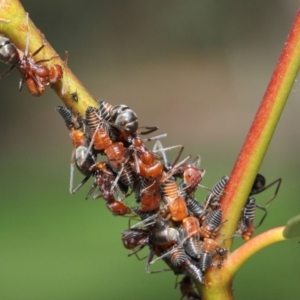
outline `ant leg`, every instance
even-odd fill
[[[34,57],[35,56],[48,44],[44,36],[43,40],[43,44],[36,50],[31,54],[31,57]],[[53,56],[52,58],[48,59],[39,60],[34,63],[37,63],[46,62],[51,60],[55,57],[58,57],[58,55]]]
[[[187,159],[188,161],[191,157],[191,155],[188,156],[180,162],[178,163],[173,167],[172,168],[168,173],[168,176],[165,178],[164,179],[162,183],[169,179],[169,178],[173,176],[173,174],[177,172],[178,168],[179,168],[187,162]]]
[[[26,13],[26,20],[27,28],[26,41],[24,53],[24,57],[28,58],[26,57],[28,56],[29,40],[29,13]]]
[[[139,222],[130,227],[130,229],[132,229],[145,225],[146,225],[148,226],[153,224],[157,221],[153,221],[153,223],[148,223],[148,221],[151,221],[157,218],[158,214],[154,214]]]
[[[161,152],[164,163],[165,168],[170,171],[171,170],[173,170],[173,173],[170,175],[172,176],[182,164],[186,162],[186,160],[190,158],[190,156],[175,166],[175,165],[178,161],[184,149],[184,146],[182,145],[178,145],[165,148],[163,148],[162,143],[158,140],[155,144],[152,151],[153,153],[160,152]],[[177,149],[175,148],[180,148],[172,164],[169,163],[165,152],[170,150]],[[170,177],[169,175],[168,179]]]
[[[29,40],[29,21],[28,23],[29,19],[29,15],[27,12],[26,16],[27,20],[27,28],[26,45],[24,53],[24,56],[28,56]],[[43,43],[37,50],[36,50],[32,53],[31,57],[33,57],[39,53],[45,46],[47,44],[44,38]]]
[[[201,163],[201,159],[200,155],[197,155],[192,162],[192,166],[193,165],[198,168],[200,167]]]
[[[145,270],[147,274],[150,274],[151,273],[149,267],[150,269],[150,262],[151,262],[153,258],[155,253],[154,252],[152,249],[150,249],[148,255],[146,266]]]
[[[55,55],[47,59],[42,59],[34,62],[37,64],[51,61],[52,60],[55,58],[58,58],[59,56],[60,55]],[[32,55],[32,57],[37,54],[39,53],[37,52],[40,52],[46,44],[44,44],[34,52],[34,55]]]
[[[180,149],[172,164],[171,163],[171,168],[174,168],[175,165],[178,161],[184,149],[184,146],[183,145],[179,145],[177,146],[181,148]]]
[[[182,283],[180,282],[182,281],[178,282],[179,275],[177,275],[175,281],[175,290],[177,288],[178,284]]]
[[[29,41],[29,15],[30,14],[26,13],[27,32],[26,39],[26,43],[25,47],[24,56],[26,58],[28,57]],[[31,56],[32,57],[33,57],[39,53],[45,46],[47,44],[44,40],[42,45],[36,50],[35,50]],[[39,61],[34,62],[36,63],[45,61],[49,61],[47,60],[41,60]]]
[[[169,169],[173,168],[175,164],[176,164],[184,149],[184,146],[182,145],[171,146],[166,148],[163,148],[162,143],[159,141],[157,141],[154,146],[152,151],[153,153],[160,152],[162,152],[161,153],[163,157],[164,163],[166,166],[170,166]],[[175,148],[180,148],[180,149],[175,159],[171,165],[170,164],[167,159],[165,152],[170,150],[177,149]]]
[[[71,195],[73,190],[74,172],[74,164],[71,164],[70,167],[70,178],[69,191]]]
[[[1,79],[8,75],[16,66],[17,65],[12,65],[10,68],[0,75],[0,79]]]
[[[91,176],[91,174],[86,176],[73,191],[74,174],[75,156],[75,148],[72,152],[71,158],[70,171],[70,181],[69,190],[70,194],[73,194],[77,192],[88,180]]]
[[[142,257],[138,257],[140,256],[136,253],[134,253],[134,254],[139,261],[141,261],[147,258],[147,256]],[[128,257],[130,255],[129,253]]]
[[[160,150],[164,148],[163,147],[162,143],[158,140],[157,140],[154,145],[152,151],[153,153],[161,151],[162,159],[163,157],[164,165],[167,166],[169,165],[165,151],[162,151]]]
[[[266,202],[265,206],[268,206],[275,198],[276,197],[280,187],[282,180],[283,179],[279,178],[277,179],[263,188],[262,191],[263,191],[268,188],[275,184],[277,184],[277,185],[274,195]]]
[[[272,186],[277,184],[274,195],[266,202],[265,206],[268,206],[276,197],[280,187],[282,180],[283,179],[279,178],[277,179],[265,186],[265,179],[263,175],[259,174],[257,174],[256,178],[253,185],[252,189],[249,196],[258,194],[266,190]]]
[[[152,137],[143,139],[142,141],[145,143],[146,142],[157,140],[159,140],[159,139],[167,137],[167,133],[166,133]]]
[[[135,220],[136,221],[140,220],[138,215],[133,212],[132,211],[132,215],[133,216],[129,217],[128,222],[128,228],[131,228],[131,220]]]
[[[171,271],[171,269],[163,269],[154,271],[150,271],[150,265],[155,253],[154,252],[151,248],[148,255],[148,257],[145,270],[147,274],[151,274],[163,272],[167,271]]]
[[[68,58],[68,51],[65,51],[65,57],[64,64],[62,69],[64,76],[64,80],[62,82],[61,94],[64,95],[67,91],[67,90],[69,87],[70,86],[69,81],[66,77],[65,74],[65,69],[67,68]],[[73,99],[72,93],[70,93],[70,95],[72,98]],[[76,92],[77,94],[77,91]]]
[[[149,189],[156,184],[156,180],[154,181],[152,182],[154,183],[152,183],[148,186],[140,191],[141,194],[144,193]]]
[[[26,19],[27,29],[26,40],[24,52],[24,57],[23,55],[22,61],[27,61],[28,54],[29,42],[29,13],[26,13]],[[27,72],[25,71],[22,75],[19,84],[19,91],[21,92],[23,86],[25,81],[25,79]]]
[[[92,175],[89,175],[85,177],[73,191],[71,191],[71,194],[75,194],[88,180],[91,176]]]
[[[264,214],[261,219],[257,226],[254,227],[257,228],[262,225],[262,224],[266,217],[268,213],[268,211],[266,207],[261,206],[257,204],[256,203],[256,208],[260,209],[264,211]]]
[[[44,43],[36,50],[35,50],[31,56],[32,57],[34,57],[36,55],[45,47],[46,43]],[[49,59],[42,59],[44,60],[39,60],[34,63],[36,63],[45,62],[51,60]]]
[[[128,253],[128,257],[133,256],[131,255],[135,255],[138,260],[143,260],[148,257],[146,256],[141,258],[138,256],[138,252],[142,250],[146,245],[139,245],[138,247],[129,254]]]
[[[115,187],[116,187],[119,180],[123,172],[125,165],[126,164],[122,164],[122,166],[116,177],[116,178],[111,186],[111,190],[112,192]]]
[[[90,190],[87,195],[86,194],[85,200],[89,200],[87,199],[92,195],[95,190],[97,186],[97,185],[96,181],[92,186]],[[95,195],[98,196],[98,194]],[[93,199],[95,199],[94,196]]]
[[[75,157],[75,149],[74,149],[71,154],[71,158],[70,171],[70,176],[69,191],[71,195],[72,193],[73,187],[74,177],[74,173]]]
[[[19,85],[19,89],[20,93],[22,90],[23,84],[24,86],[25,79],[27,72],[24,72],[20,79]]]
[[[75,194],[88,180],[91,176],[92,175],[87,175],[79,184],[73,191],[73,189],[74,171],[74,164],[71,163],[71,167],[70,184],[70,194]]]
[[[142,135],[144,135],[149,134],[159,129],[158,128],[157,126],[149,127],[145,126],[147,127],[141,127],[138,129],[142,128],[147,129],[147,131],[143,131],[139,133]]]
[[[102,192],[100,191],[99,191],[93,195],[93,200],[94,200],[98,199],[103,198]]]

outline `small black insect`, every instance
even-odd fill
[[[79,95],[76,90],[75,92],[73,92],[70,94],[72,98],[75,102],[78,102],[79,100]]]

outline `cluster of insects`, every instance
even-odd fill
[[[125,216],[138,222],[122,232],[123,246],[131,251],[129,256],[138,256],[138,252],[146,247],[149,249],[146,261],[146,273],[155,273],[171,270],[177,275],[185,274],[179,285],[183,297],[190,299],[201,299],[193,288],[193,281],[206,285],[205,273],[210,268],[221,268],[228,251],[216,238],[223,234],[220,230],[222,223],[222,209],[220,201],[229,178],[225,176],[219,180],[202,201],[196,199],[195,194],[205,173],[200,167],[200,156],[193,159],[189,156],[180,161],[183,149],[182,145],[164,148],[160,140],[166,135],[144,138],[144,136],[156,131],[157,127],[139,127],[137,114],[126,105],[113,105],[101,100],[98,107],[88,107],[84,116],[74,113],[69,109],[60,105],[57,109],[69,130],[71,140],[74,146],[71,159],[70,193],[74,194],[92,177],[93,183],[85,198],[103,198],[112,215]],[[35,61],[33,57],[43,49],[45,43],[31,55],[28,54],[28,37],[24,52],[20,50],[5,37],[0,36],[0,60],[12,66],[0,76],[2,78],[7,75],[15,68],[19,69],[21,76],[19,90],[25,84],[32,95],[39,96],[43,94],[47,85],[57,83],[63,77],[63,68],[55,63],[49,68],[43,64],[53,58]],[[256,208],[262,209],[264,213],[257,226],[261,225],[268,212],[266,207],[276,196],[281,183],[280,178],[267,185],[264,177],[258,173],[241,216],[235,235],[249,241],[254,231],[255,214]],[[253,196],[274,185],[276,185],[274,196],[263,206],[258,205]],[[169,268],[153,271],[149,267],[161,258]],[[84,178],[77,187],[73,187],[75,165]],[[168,161],[166,151],[178,148],[178,154],[172,163]],[[123,202],[130,194],[134,194],[137,205],[130,207]],[[79,97],[77,91],[70,94],[73,100],[78,103]],[[148,149],[145,144],[150,141],[156,142],[153,149]],[[98,161],[98,156],[104,157],[103,161]]]
[[[220,229],[222,222],[222,209],[220,201],[229,178],[224,175],[207,194],[204,200],[200,202],[195,198],[195,194],[205,173],[200,167],[200,156],[193,159],[189,156],[179,162],[183,149],[182,145],[164,148],[160,140],[164,135],[147,138],[142,137],[159,129],[155,127],[139,127],[136,113],[126,105],[112,105],[101,99],[98,107],[88,107],[84,116],[74,114],[68,108],[60,106],[57,109],[70,132],[70,137],[74,146],[71,161],[70,193],[75,193],[92,177],[93,183],[85,198],[104,198],[107,207],[114,215],[127,217],[138,222],[122,232],[122,241],[125,248],[131,250],[129,256],[136,255],[145,247],[149,248],[146,263],[146,273],[157,273],[171,269],[176,275],[184,274],[185,278],[180,284],[183,296],[193,295],[194,299],[199,299],[191,284],[187,287],[187,282],[198,282],[205,285],[205,271],[210,268],[221,268],[228,251],[215,239],[221,234]],[[275,198],[282,179],[278,179],[266,186],[264,176],[258,174],[254,183],[247,202],[243,210],[235,236],[241,237],[245,240],[250,239],[254,231],[255,211],[257,207],[265,212],[258,226],[262,223],[268,213],[266,207],[259,206],[252,196],[261,192],[277,183]],[[76,188],[73,184],[74,165],[85,176]],[[169,268],[153,271],[149,267],[161,259],[166,263]],[[126,205],[124,199],[133,193],[138,205],[130,207]],[[178,153],[173,162],[168,161],[166,151],[179,148]],[[147,141],[155,141],[155,145],[151,151],[146,146]],[[104,160],[98,162],[99,154]]]

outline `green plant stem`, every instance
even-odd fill
[[[29,34],[29,53],[33,53],[35,51],[43,44],[44,36],[35,26],[29,18],[28,27],[27,24],[27,19],[25,10],[18,0],[0,0],[0,33],[7,37],[15,44],[17,48],[24,51],[26,43],[27,34]],[[67,107],[72,109],[75,114],[79,113],[85,116],[85,112],[88,106],[92,106],[97,107],[98,105],[95,100],[88,92],[78,79],[67,66],[65,60],[61,59],[48,42],[46,45],[34,58],[36,60],[55,57],[55,58],[45,64],[49,67],[53,64],[60,64],[63,69],[63,78],[56,84],[51,84],[51,87],[62,100]],[[71,94],[77,92],[79,96],[79,102],[74,101]]]

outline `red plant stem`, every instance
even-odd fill
[[[223,210],[223,220],[226,221],[221,229],[226,238],[232,236],[236,230],[237,224],[255,178],[268,147],[294,82],[299,69],[300,59],[300,10],[299,10],[286,42],[283,50],[262,101],[238,158],[233,169],[221,203]],[[228,239],[226,242],[227,247],[231,247],[232,239]],[[224,236],[219,239],[224,239]]]

